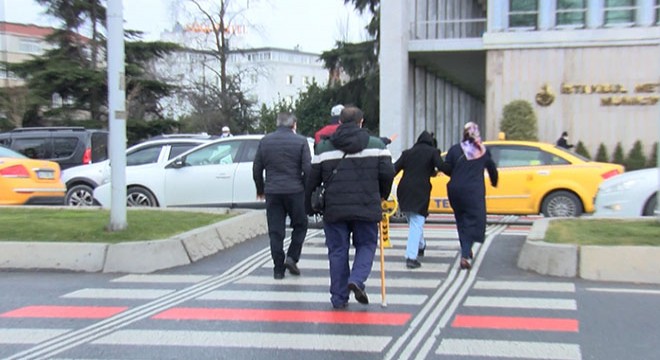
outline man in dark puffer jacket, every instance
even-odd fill
[[[307,139],[295,133],[297,119],[292,113],[280,113],[277,118],[277,129],[261,139],[253,164],[253,177],[256,187],[258,198],[266,200],[267,223],[269,233],[271,254],[274,264],[274,279],[280,279],[284,278],[285,268],[293,275],[300,275],[300,271],[296,265],[299,260],[304,239],[306,235],[308,222],[305,209],[304,188],[311,170],[311,152]],[[290,224],[292,228],[291,241],[285,257],[283,246],[287,214],[291,220]],[[264,169],[266,173],[266,180],[264,185]]]
[[[362,111],[356,107],[347,107],[342,110],[340,117],[341,124],[333,135],[317,145],[312,164],[312,170],[306,191],[306,206],[308,214],[312,214],[311,205],[311,191],[322,182],[326,182],[325,207],[323,214],[324,229],[329,258],[331,283],[330,287],[331,301],[334,308],[341,309],[346,307],[349,297],[349,292],[353,291],[357,301],[364,304],[369,304],[364,284],[370,273],[378,240],[378,224],[382,216],[381,201],[389,196],[394,175],[394,171],[390,152],[379,138],[370,136],[366,129],[362,129],[363,117]],[[352,270],[349,269],[349,252],[351,233],[356,250]],[[327,182],[335,168],[336,174]]]

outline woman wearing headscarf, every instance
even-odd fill
[[[418,268],[422,265],[417,258],[423,255],[426,244],[424,239],[423,228],[428,211],[431,188],[430,178],[435,175],[442,165],[442,161],[439,150],[434,145],[434,139],[431,133],[423,130],[413,147],[404,151],[395,163],[395,174],[403,170],[403,175],[397,187],[397,195],[400,211],[405,214],[409,224],[409,232],[406,249],[406,267],[411,268]]]
[[[485,239],[486,217],[484,169],[488,171],[491,185],[496,188],[498,181],[498,171],[489,151],[481,141],[478,124],[469,122],[464,125],[463,138],[461,142],[452,146],[447,153],[442,171],[451,177],[447,185],[448,198],[454,213],[461,247],[461,254],[460,269],[471,269],[472,247],[475,242],[483,243]]]

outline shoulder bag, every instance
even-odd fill
[[[322,214],[325,207],[325,192],[326,188],[329,183],[333,178],[337,172],[337,170],[342,161],[346,157],[345,153],[333,170],[329,178],[324,182],[320,185],[316,187],[313,191],[311,195],[311,207],[314,212],[318,214]]]

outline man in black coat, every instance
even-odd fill
[[[316,148],[306,195],[306,207],[311,214],[310,198],[312,190],[324,182],[326,187],[323,220],[329,261],[331,302],[334,308],[341,309],[346,308],[349,298],[349,292],[353,292],[356,300],[363,304],[368,304],[368,297],[365,291],[365,283],[371,271],[376,248],[378,243],[378,224],[382,218],[381,201],[389,196],[394,174],[390,152],[379,138],[370,136],[367,130],[362,128],[363,114],[360,108],[349,106],[341,110],[340,125],[331,137],[320,142]],[[352,267],[349,266],[349,251],[351,244],[351,234],[355,253]]]
[[[417,258],[423,256],[426,245],[424,238],[423,228],[428,211],[431,188],[430,178],[436,174],[441,168],[443,163],[439,151],[434,145],[434,139],[431,133],[423,131],[412,148],[404,151],[394,165],[396,174],[404,170],[403,175],[397,187],[397,197],[400,211],[405,214],[409,224],[409,232],[406,250],[406,267],[411,268],[418,268],[422,265]]]
[[[285,269],[294,275],[300,275],[300,271],[297,266],[300,256],[304,239],[306,235],[308,223],[305,206],[305,185],[311,171],[311,152],[307,139],[295,133],[297,119],[292,113],[280,113],[277,118],[277,129],[261,139],[253,164],[253,177],[256,187],[258,199],[266,199],[267,220],[270,242],[271,255],[274,263],[274,279],[284,279]],[[291,241],[285,257],[283,246],[287,214],[292,228]],[[264,184],[264,169],[266,173],[266,180]]]

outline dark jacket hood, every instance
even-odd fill
[[[351,154],[357,153],[367,148],[370,136],[367,130],[360,128],[356,123],[348,123],[346,124],[341,124],[330,138],[330,140],[334,147],[346,153]]]
[[[428,132],[425,129],[419,136],[416,142],[416,144],[426,144],[432,146],[434,146],[433,135]]]

